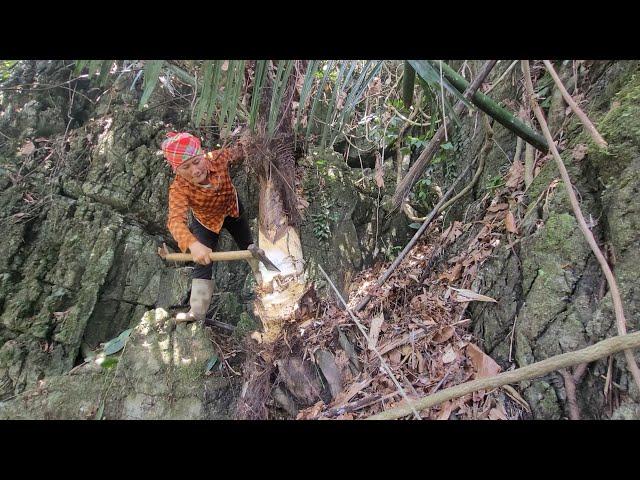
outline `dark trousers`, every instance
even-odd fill
[[[253,243],[253,239],[247,219],[243,216],[244,208],[238,197],[239,209],[239,218],[234,218],[230,216],[226,216],[221,229],[225,229],[231,234],[239,250],[246,250],[249,245]],[[190,225],[190,229],[198,241],[215,251],[217,247],[220,235],[206,228],[194,217]],[[192,279],[205,279],[210,280],[212,277],[212,271],[213,263],[206,265],[202,265],[196,264],[192,273]]]

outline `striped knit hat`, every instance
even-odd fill
[[[169,132],[166,139],[162,143],[161,147],[166,160],[171,166],[175,173],[177,167],[190,158],[196,155],[201,155],[203,152],[200,139],[186,132],[181,133],[173,132]]]

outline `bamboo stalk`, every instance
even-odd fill
[[[528,60],[522,60],[522,66],[526,88],[530,98],[530,102],[556,162],[578,224],[590,247],[597,259],[604,273],[611,292],[615,315],[618,334],[622,335],[626,334],[626,322],[621,299],[617,283],[609,265],[598,245],[591,231],[587,225],[581,210],[566,168],[558,152],[542,112],[534,96],[533,86],[530,73]],[[624,352],[630,371],[639,390],[640,390],[640,372],[632,351],[628,350]]]
[[[467,394],[484,389],[491,389],[541,377],[548,373],[584,363],[589,363],[616,353],[640,347],[640,331],[634,333],[618,336],[604,340],[586,348],[554,356],[527,366],[490,377],[482,378],[451,387],[407,405],[388,410],[367,418],[367,420],[388,420],[397,419],[411,414],[414,409],[423,410],[452,399],[461,397]]]
[[[415,78],[415,71],[407,61],[404,62],[403,81],[403,101],[405,108],[409,108],[411,106],[413,99],[414,88]]]
[[[572,110],[580,120],[596,144],[602,148],[606,148],[608,145],[587,116],[579,107],[568,92],[564,86],[553,66],[548,60],[542,60],[547,70],[550,74],[565,100]]]
[[[544,137],[499,105],[488,96],[480,92],[476,92],[469,100],[480,110],[484,112],[493,118],[499,123],[538,149],[546,153],[548,152],[548,147]],[[442,65],[444,75],[451,84],[462,93],[470,84],[454,70],[443,62]],[[434,61],[429,61],[435,69],[437,66]]]

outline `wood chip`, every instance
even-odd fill
[[[380,331],[381,327],[384,322],[384,315],[382,311],[372,319],[370,327],[368,347],[371,350],[375,349],[377,344]]]

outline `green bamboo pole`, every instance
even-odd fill
[[[538,132],[534,130],[494,101],[486,95],[480,92],[477,92],[469,99],[477,108],[493,118],[499,123],[505,127],[540,151],[547,153],[549,149],[545,138]],[[444,62],[442,62],[442,70],[443,74],[452,85],[462,93],[470,84],[461,76]],[[427,60],[435,68],[439,69],[439,61]]]
[[[414,89],[415,77],[415,71],[408,61],[404,61],[403,82],[403,102],[405,107],[408,108],[412,105]]]

